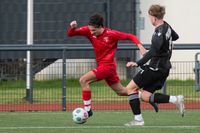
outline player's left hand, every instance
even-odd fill
[[[135,62],[128,62],[126,65],[126,67],[138,67],[138,64]]]

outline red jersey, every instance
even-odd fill
[[[84,26],[77,29],[73,28],[71,28],[67,31],[67,35],[69,36],[73,36],[78,35],[87,37],[89,39],[93,46],[96,58],[96,61],[98,66],[102,64],[111,64],[115,62],[114,59],[115,54],[117,49],[118,40],[130,40],[137,45],[140,44],[141,44],[137,37],[131,34],[126,33],[117,31],[116,30],[112,30],[108,28],[104,28],[104,30],[102,34],[98,36],[96,36],[92,35],[88,27],[89,26]]]

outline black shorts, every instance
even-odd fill
[[[165,82],[169,74],[169,69],[159,69],[157,70],[152,68],[148,66],[142,67],[142,70],[139,71],[135,76],[134,78],[133,76],[133,81],[136,83],[139,88],[147,91],[153,93],[157,90],[161,89]]]

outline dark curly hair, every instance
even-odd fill
[[[95,26],[93,27],[99,28],[101,25],[103,28],[104,25],[103,24],[104,20],[102,16],[103,15],[97,14],[95,14],[90,17],[88,25]]]

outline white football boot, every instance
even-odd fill
[[[139,121],[134,119],[133,120],[125,124],[124,125],[128,127],[133,126],[143,126],[144,124],[144,120]]]

